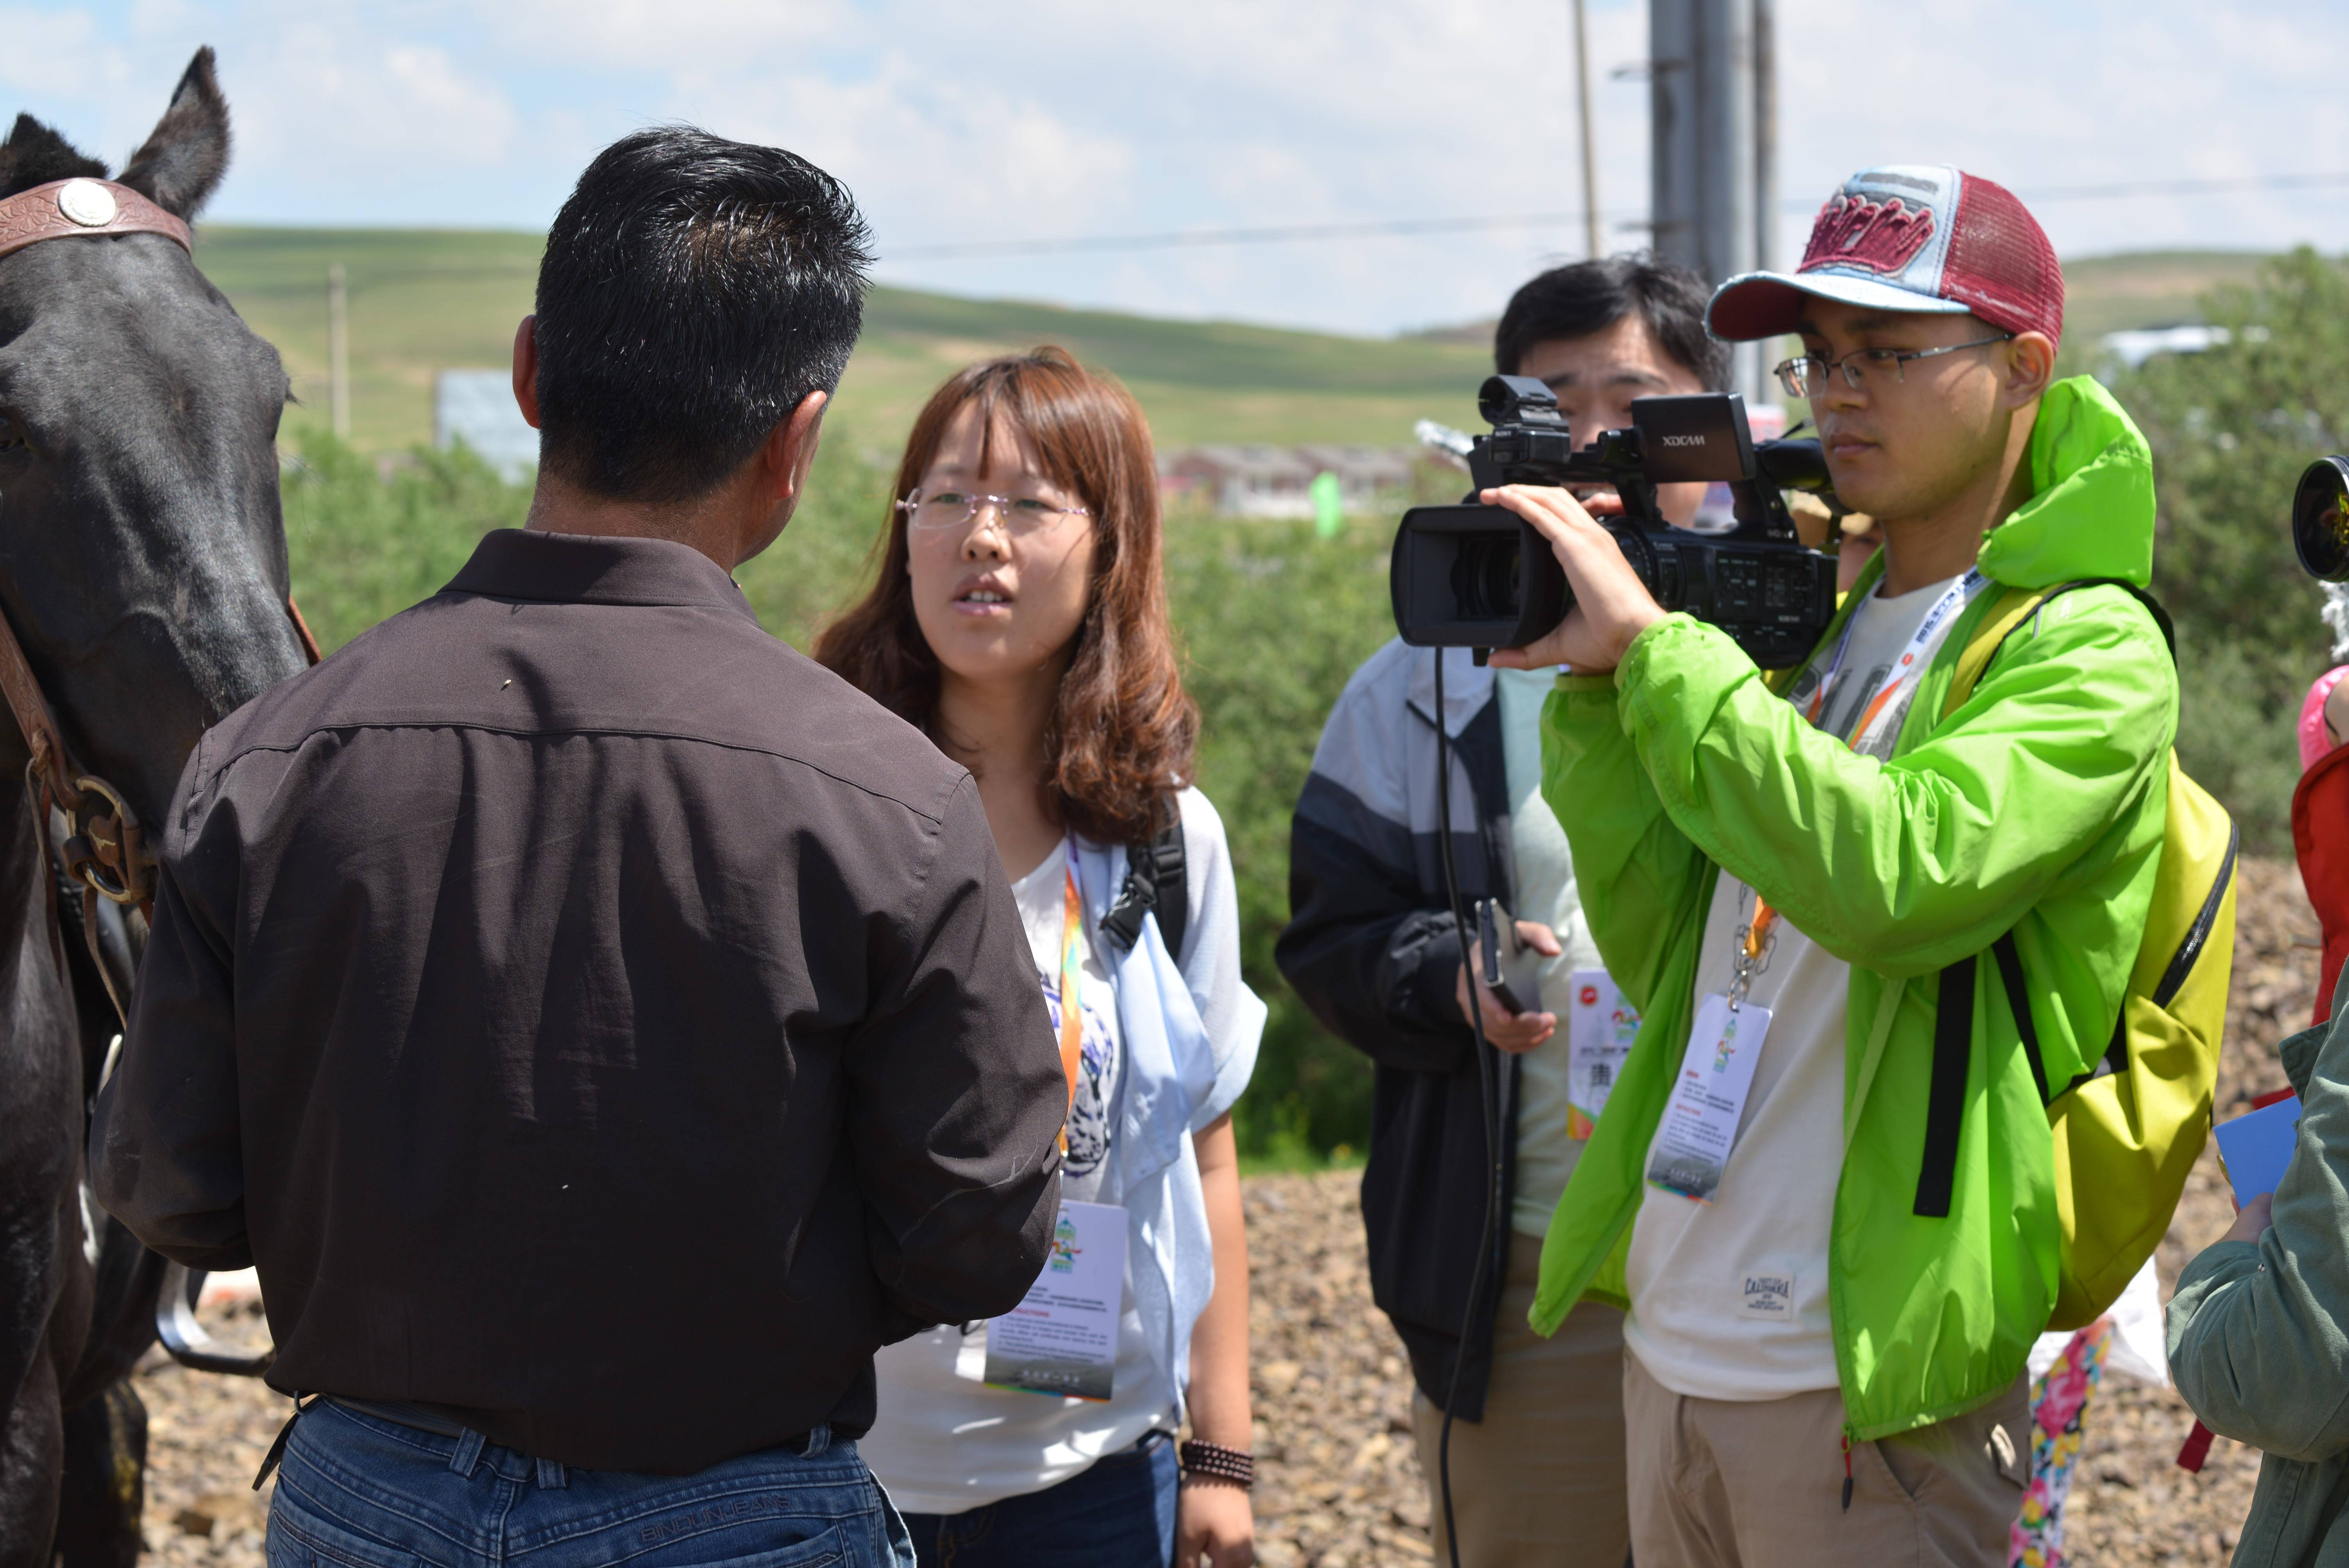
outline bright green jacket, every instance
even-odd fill
[[[1643,1162],[1692,1027],[1700,941],[1721,872],[1751,884],[1810,940],[1849,964],[1842,1162],[1830,1240],[1830,1307],[1849,1435],[1863,1441],[1951,1418],[2009,1389],[2055,1299],[2060,1233],[2048,1119],[1992,964],[1977,965],[1971,1055],[1954,1191],[1947,1217],[1916,1216],[1940,969],[2013,931],[2030,983],[2048,1081],[2068,1082],[2105,1051],[2138,944],[2158,865],[2178,699],[2172,657],[2148,613],[2119,587],[2068,593],[2015,634],[1965,704],[1942,717],[1957,656],[2001,594],[1979,594],[1926,672],[1889,762],[1860,756],[1807,724],[1725,635],[1682,614],[1667,617],[1637,638],[1613,676],[1562,677],[1545,711],[1544,794],[1568,832],[1589,927],[1611,974],[1645,1020],[1548,1230],[1531,1322],[1548,1334],[1585,1295],[1626,1305],[1622,1261],[1643,1195]],[[2032,589],[2091,576],[2148,583],[2155,518],[2148,447],[2123,410],[2091,379],[2057,382],[2042,399],[2029,453],[2033,496],[1984,539],[1978,565],[1998,583]],[[1879,575],[1873,566],[1845,603],[1847,617]],[[1774,1150],[1769,1159],[1834,1158],[1837,1151]],[[1726,1181],[1757,1151],[1735,1149]]]

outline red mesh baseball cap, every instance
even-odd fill
[[[1947,166],[1887,166],[1857,173],[1821,209],[1801,263],[1793,273],[1756,273],[1732,278],[1714,294],[1707,313],[1713,335],[1728,342],[1769,338],[1795,332],[1806,294],[1896,312],[1971,313],[2004,332],[2037,331],[2060,343],[2064,283],[2052,247],[2039,225],[2013,193],[1992,182]]]

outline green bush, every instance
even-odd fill
[[[421,449],[384,468],[322,431],[305,435],[297,456],[281,473],[281,488],[294,594],[322,648],[330,652],[372,625],[439,591],[461,568],[483,533],[496,527],[519,525],[527,514],[531,489],[507,483],[492,468],[465,448],[445,452]]]
[[[1288,861],[1290,814],[1305,779],[1323,721],[1352,671],[1393,632],[1386,571],[1390,522],[1357,518],[1334,539],[1316,539],[1311,524],[1179,516],[1169,521],[1167,566],[1174,614],[1188,657],[1188,684],[1203,712],[1198,781],[1224,818],[1237,866],[1246,977],[1271,1008],[1256,1074],[1234,1117],[1243,1151],[1286,1164],[1366,1145],[1370,1122],[1371,1070],[1367,1059],[1322,1031],[1278,974],[1271,948],[1288,914]]]
[[[2114,391],[2144,428],[2154,451],[2158,515],[2154,587],[2178,623],[2182,698],[2179,747],[2182,763],[2229,807],[2243,828],[2246,848],[2271,853],[2290,852],[2289,805],[2300,769],[2293,724],[2307,684],[2329,664],[2330,634],[2318,618],[2322,593],[2296,567],[2288,534],[2289,504],[2299,472],[2313,458],[2349,445],[2349,267],[2304,249],[2265,264],[2253,286],[2220,288],[2204,301],[2208,322],[2229,332],[2230,342],[2203,353],[2163,356],[2112,377]]]

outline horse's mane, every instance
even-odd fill
[[[19,114],[5,143],[0,143],[0,200],[43,183],[77,177],[105,179],[109,171],[104,163],[82,154],[54,129],[26,114]]]

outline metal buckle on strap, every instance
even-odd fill
[[[111,810],[82,813],[81,801],[58,803],[67,818],[70,833],[63,848],[66,872],[90,891],[120,905],[140,904],[152,900],[156,862],[145,852],[142,828],[136,813],[119,790],[101,779],[85,775],[75,780],[85,799],[89,794],[100,797]]]

